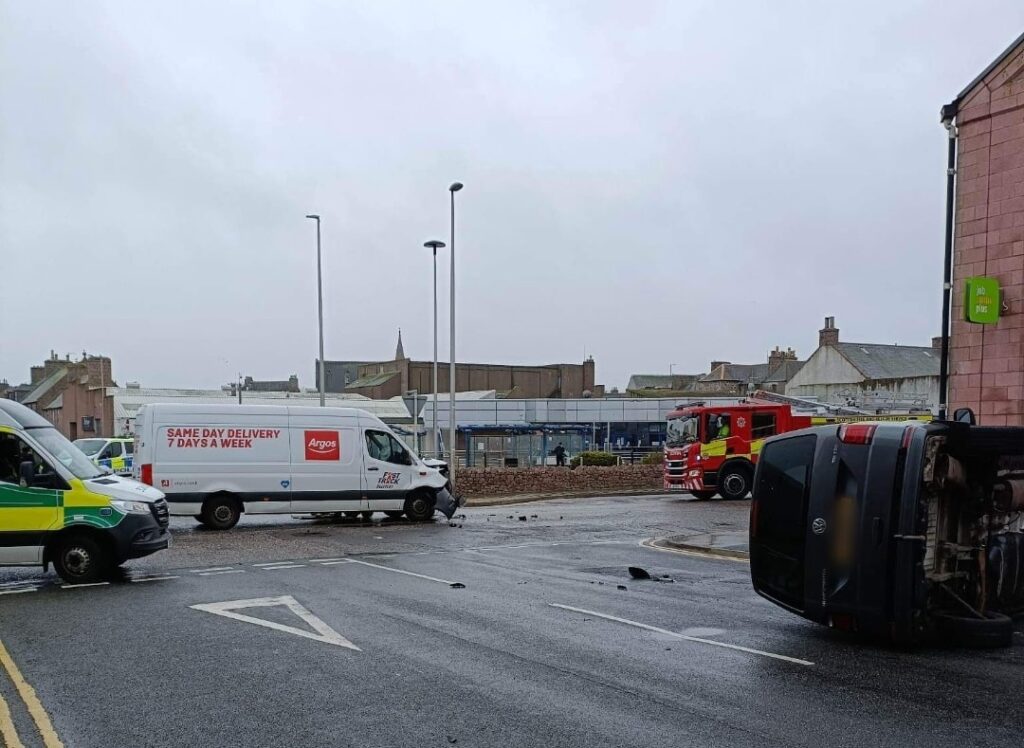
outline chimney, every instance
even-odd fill
[[[722,360],[713,360],[710,365],[711,367],[710,371],[713,372],[720,367],[724,365],[727,365],[731,362]]]
[[[819,346],[836,345],[839,341],[839,331],[835,324],[835,318],[831,316],[825,318],[825,322],[824,326],[819,332]]]
[[[40,365],[41,366],[34,366],[30,367],[30,383],[34,385],[42,381],[45,377],[45,367]]]
[[[776,346],[774,350],[770,351],[768,357],[769,371],[773,370],[786,359],[786,353],[780,350],[780,346]]]
[[[943,340],[942,336],[933,336],[931,343],[931,347],[936,350],[941,350],[942,346],[942,340]]]

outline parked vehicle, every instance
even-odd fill
[[[931,414],[905,414],[883,415],[845,412],[823,415],[810,411],[798,412],[790,402],[774,402],[767,399],[800,401],[795,399],[760,392],[735,404],[709,406],[700,401],[680,405],[668,415],[663,473],[665,489],[685,491],[700,499],[711,499],[716,493],[727,499],[743,499],[750,493],[755,470],[765,438],[821,424],[882,420],[905,421],[912,420],[931,421]]]
[[[100,468],[54,428],[51,423],[24,406],[10,400],[0,399],[0,565],[54,565],[59,575],[70,584],[95,582],[113,567],[129,559],[149,555],[170,545],[167,505],[162,492]]]
[[[100,467],[105,468],[118,475],[132,476],[134,442],[132,438],[116,437],[118,438],[86,438],[75,440],[74,444]]]
[[[927,424],[860,423],[806,429],[766,441],[755,477],[750,526],[751,577],[756,592],[779,605],[813,621],[841,629],[888,637],[904,643],[935,639],[975,646],[1009,645],[1013,634],[1010,616],[1024,612],[1024,427],[978,427],[969,422],[938,422]]]
[[[135,424],[135,475],[143,481],[166,492],[171,514],[195,516],[205,526],[224,531],[236,525],[242,513],[369,513],[382,510],[389,516],[421,521],[429,519],[437,509],[450,518],[459,505],[448,488],[447,478],[421,460],[378,418],[354,408],[181,404],[151,404],[140,407]]]

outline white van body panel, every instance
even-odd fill
[[[153,485],[166,493],[170,511],[174,515],[198,515],[207,496],[225,491],[241,499],[246,513],[299,513],[403,509],[406,496],[417,489],[441,490],[448,481],[438,471],[425,465],[381,420],[360,409],[292,406],[181,404],[147,404],[138,409],[133,474],[139,479],[144,465],[151,465]],[[371,458],[367,450],[366,432],[390,435],[413,457],[411,466]]]

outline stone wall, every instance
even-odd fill
[[[661,491],[663,486],[662,465],[623,465],[606,467],[579,467],[575,469],[551,467],[493,469],[475,468],[460,468],[456,476],[458,492],[470,498],[485,496],[508,496],[520,494],[577,492],[584,493],[598,493],[604,491],[644,490]]]

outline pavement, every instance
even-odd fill
[[[128,565],[120,579],[93,587],[66,587],[38,570],[0,570],[0,745],[49,746],[495,746],[871,746],[1017,745],[1020,735],[1019,687],[1024,665],[1024,645],[993,651],[898,650],[812,625],[754,595],[743,562],[644,546],[654,538],[743,532],[747,502],[697,502],[678,495],[539,502],[520,506],[469,508],[452,523],[360,522],[335,523],[283,518],[247,518],[228,534],[198,530],[190,519],[174,519],[174,548]],[[628,566],[641,566],[659,581],[630,579]]]
[[[749,550],[748,535],[745,530],[740,532],[727,531],[723,532],[688,534],[682,534],[653,540],[650,545],[661,548],[699,553],[739,559],[749,559]]]

